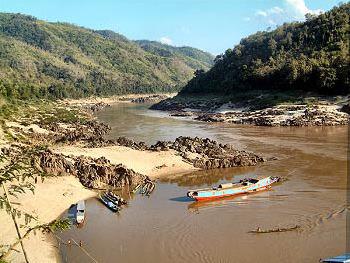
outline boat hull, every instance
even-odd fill
[[[217,188],[208,189],[190,190],[187,194],[189,197],[194,199],[197,201],[203,201],[216,199],[228,197],[237,195],[246,194],[254,192],[266,190],[271,187],[271,185],[279,180],[279,178],[271,177],[267,177],[260,180],[255,180],[254,179],[255,183],[243,182],[240,184],[238,183],[232,184],[232,187],[222,188],[219,187]]]
[[[267,186],[269,187],[262,187],[258,189],[250,191],[246,191],[238,193],[227,194],[211,196],[201,197],[192,197],[197,201],[206,201],[219,199],[227,197],[238,196],[238,195],[247,194],[255,192],[262,191],[269,189],[271,187]]]
[[[118,212],[119,210],[119,208],[113,203],[102,196],[100,196],[99,199],[104,205],[112,211],[114,212]]]

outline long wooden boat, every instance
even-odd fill
[[[114,212],[118,212],[119,210],[118,206],[114,204],[114,203],[110,201],[104,196],[100,196],[100,198],[99,198],[101,202],[111,210]]]
[[[256,179],[250,178],[242,180],[238,182],[221,184],[217,187],[201,189],[191,190],[188,191],[187,196],[196,200],[196,201],[207,200],[215,199],[225,197],[236,195],[253,192],[264,190],[268,189],[274,183],[278,182],[281,179],[278,177],[274,177],[270,176],[262,179]]]

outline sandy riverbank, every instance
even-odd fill
[[[51,177],[42,182],[37,182],[34,194],[29,191],[24,194],[20,194],[17,199],[13,197],[11,199],[15,207],[24,212],[37,216],[38,222],[33,221],[28,225],[32,226],[39,224],[48,223],[58,218],[70,205],[75,203],[80,200],[89,198],[95,195],[95,192],[84,188],[81,184],[78,179],[72,176]],[[51,235],[42,233],[37,230],[36,235],[32,232],[28,238],[23,241],[25,249],[29,258],[29,262],[59,262],[60,259],[55,239]],[[7,245],[14,243],[17,239],[17,235],[15,229],[11,216],[6,213],[5,210],[0,210],[0,224],[1,228],[0,239],[0,244]],[[11,253],[6,260],[11,263],[24,262],[24,259],[20,245],[16,245],[16,250]],[[19,225],[25,224],[23,215],[18,221]],[[22,229],[22,235],[26,231]]]
[[[147,175],[153,179],[193,171],[198,169],[183,161],[181,156],[176,155],[175,151],[152,152],[150,151],[140,151],[121,146],[113,146],[98,148],[85,148],[75,145],[52,148],[54,152],[77,156],[83,155],[95,158],[103,156],[115,164],[121,163],[137,172]],[[73,176],[62,176],[46,179],[43,183],[39,182],[36,184],[34,196],[30,191],[24,194],[20,194],[17,199],[13,198],[11,200],[19,210],[32,214],[38,217],[38,224],[48,223],[56,219],[71,205],[82,199],[86,199],[95,195],[95,192],[84,188],[77,178]],[[24,245],[28,255],[30,262],[59,262],[60,258],[56,242],[53,236],[42,233],[38,231],[35,236],[32,232],[29,237],[24,240]],[[0,223],[1,227],[0,244],[7,245],[14,243],[17,237],[12,219],[4,210],[0,210]],[[19,244],[6,260],[16,263],[24,262],[24,258]],[[19,220],[19,224],[24,224],[24,217]],[[34,221],[29,225],[35,225]],[[26,232],[22,229],[22,235]]]
[[[181,156],[177,155],[174,150],[156,152],[135,150],[124,146],[112,146],[97,148],[84,148],[77,145],[73,146],[54,147],[52,151],[66,155],[82,156],[80,155],[89,156],[95,158],[104,157],[111,161],[112,164],[117,164],[121,163],[130,169],[134,170],[134,171],[148,176],[152,179],[157,179],[175,174],[194,171],[199,169],[193,167],[193,165],[186,162],[184,160]]]
[[[155,179],[170,175],[198,170],[188,163],[173,150],[157,152],[138,150],[122,146],[112,146],[97,148],[83,148],[79,143],[71,145],[61,146],[52,145],[51,148],[54,152],[77,156],[83,155],[95,158],[104,157],[110,160],[112,164],[117,164],[121,163],[130,169]],[[75,176],[60,176],[46,179],[43,183],[39,182],[36,184],[34,196],[30,191],[24,194],[19,194],[17,198],[12,197],[11,201],[18,210],[37,216],[38,222],[33,221],[28,226],[48,223],[58,218],[70,205],[75,203],[80,200],[89,198],[95,195],[94,191],[85,188]],[[56,240],[52,235],[42,233],[38,230],[35,234],[31,233],[23,242],[30,262],[60,262],[60,258]],[[0,244],[5,246],[12,244],[17,240],[17,236],[11,216],[2,209],[0,211],[0,224],[1,228],[0,237]],[[34,133],[40,134],[45,136],[53,133],[42,128],[35,124],[30,123],[24,124],[20,124],[20,118],[18,122],[10,121],[5,121],[5,126],[9,129],[10,135],[19,134],[27,137]],[[24,257],[20,245],[17,245],[5,260],[14,263],[24,262]],[[11,143],[5,135],[4,130],[0,128],[0,148],[5,147],[10,147]],[[111,103],[120,102],[119,98],[107,98],[102,100],[106,103]],[[89,100],[80,100],[68,102],[76,105],[80,103],[89,103]],[[25,225],[24,215],[18,221],[19,225]],[[25,229],[21,229],[22,236],[25,232]],[[133,97],[138,98],[135,94]]]

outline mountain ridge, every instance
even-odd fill
[[[105,96],[117,94],[137,93],[172,92],[176,91],[188,81],[193,76],[193,72],[200,68],[204,70],[208,69],[205,64],[195,59],[196,63],[192,66],[187,62],[193,58],[181,56],[162,57],[144,50],[136,43],[117,33],[109,30],[94,30],[62,22],[47,22],[28,15],[5,13],[0,13],[0,94],[5,97],[13,97],[23,99],[33,97],[44,98],[83,97],[93,95]]]

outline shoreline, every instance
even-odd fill
[[[148,101],[151,102],[158,102],[165,99],[174,97],[178,94],[176,93],[152,93],[148,94],[136,94],[118,95],[106,97],[91,97],[75,99],[67,99],[61,100],[61,103],[68,105],[72,105],[82,107],[85,105],[95,105],[100,103],[107,104],[111,105],[119,103],[143,103]]]

